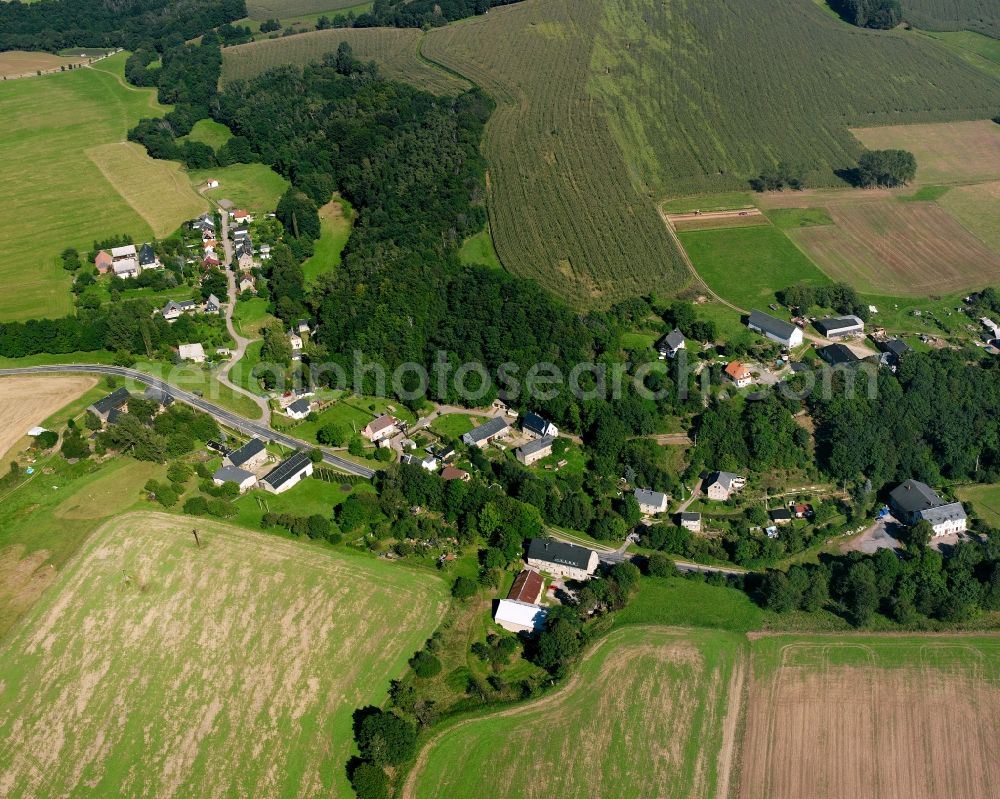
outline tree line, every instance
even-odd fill
[[[0,4],[0,50],[43,50],[55,52],[68,47],[99,48],[134,47],[137,42],[153,41],[178,45],[222,25],[247,16],[245,0],[136,0],[126,3],[110,3],[105,0],[41,0],[29,3],[13,0]]]
[[[845,20],[856,26],[879,29],[889,29],[897,26],[902,20],[902,11],[900,0],[830,0],[831,7]]]

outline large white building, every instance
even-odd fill
[[[910,479],[896,487],[890,494],[890,504],[897,519],[907,525],[914,525],[921,520],[926,521],[932,526],[935,536],[942,536],[967,530],[967,517],[961,502],[947,502],[927,485],[919,481]]]
[[[304,478],[310,476],[313,472],[313,465],[307,454],[301,452],[297,452],[280,463],[260,480],[261,485],[269,492],[279,494],[292,488]]]
[[[779,319],[756,309],[752,309],[747,322],[749,329],[761,333],[769,339],[778,343],[787,348],[792,348],[803,343],[803,331],[797,326],[787,321]]]
[[[599,562],[599,557],[595,551],[575,545],[550,539],[542,539],[534,538],[529,543],[527,562],[530,567],[557,577],[563,577],[581,581],[586,580],[596,572]]]

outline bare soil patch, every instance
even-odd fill
[[[16,443],[26,437],[27,431],[41,422],[95,385],[96,378],[87,376],[16,376],[0,378],[0,419],[4,420],[0,426],[0,454],[7,454]],[[6,469],[8,458],[1,458],[0,468]]]
[[[6,630],[9,620],[19,618],[38,598],[47,586],[51,584],[56,576],[56,570],[50,565],[46,564],[50,553],[45,550],[36,551],[24,556],[24,545],[13,545],[0,550],[0,633]]]

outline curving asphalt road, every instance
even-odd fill
[[[293,449],[314,448],[315,445],[300,440],[274,430],[266,424],[251,421],[233,412],[220,407],[196,395],[143,372],[123,367],[92,364],[67,364],[24,367],[0,369],[0,376],[23,375],[34,375],[50,373],[96,373],[130,379],[161,390],[174,398],[208,414],[222,424],[248,435],[255,435],[267,441],[274,442]],[[347,473],[369,479],[374,476],[375,471],[338,456],[322,448],[318,448],[322,453],[324,462]]]

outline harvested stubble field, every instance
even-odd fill
[[[826,208],[835,224],[794,229],[785,231],[829,277],[849,283],[862,292],[903,296],[921,296],[945,294],[975,288],[1000,280],[1000,255],[974,236],[938,204],[931,202],[900,202],[894,199],[856,197],[846,202],[832,202]]]
[[[352,796],[343,771],[352,747],[351,716],[356,707],[383,700],[388,684],[434,627],[443,612],[446,590],[437,578],[367,558],[328,553],[306,545],[198,519],[202,548],[194,548],[190,519],[143,512],[117,518],[95,532],[76,559],[6,641],[0,653],[0,796]]]
[[[740,799],[829,799],[844,797],[877,797],[881,799],[996,798],[1000,790],[1000,637],[923,636],[765,637],[754,640],[741,776]]]
[[[15,443],[24,437],[29,429],[41,423],[52,414],[96,384],[96,378],[89,376],[52,376],[36,377],[27,376],[0,378],[0,433],[0,457],[6,454]],[[6,473],[7,459],[0,461],[0,468]]]
[[[733,634],[709,630],[687,631],[658,627],[636,627],[614,632],[593,650],[565,686],[538,701],[478,719],[459,722],[433,738],[422,751],[402,793],[406,799],[466,799],[483,796],[483,776],[487,775],[490,797],[528,799],[558,796],[585,797],[726,797],[731,753],[736,737],[736,721],[746,642]]]
[[[72,57],[67,57],[41,52],[15,51],[0,52],[0,78],[4,79],[31,76],[36,75],[38,70],[45,72],[56,70],[69,65],[87,63],[88,58]]]
[[[224,49],[221,81],[223,85],[237,79],[249,79],[273,67],[285,64],[307,64],[320,61],[326,53],[335,52],[341,41],[349,43],[357,59],[375,61],[385,76],[410,83],[420,88],[439,94],[457,94],[470,88],[468,83],[422,60],[418,50],[424,33],[415,29],[370,28],[315,31],[271,40],[263,40]]]
[[[605,104],[590,92],[592,42],[601,22],[601,4],[595,0],[540,0],[492,9],[489,14],[431,31],[422,48],[423,55],[473,80],[498,103],[487,125],[482,147],[490,165],[488,190],[491,227],[500,261],[513,273],[537,280],[542,286],[577,306],[607,305],[630,295],[674,292],[689,280],[678,252],[660,220],[652,197],[638,193],[611,131]]]

